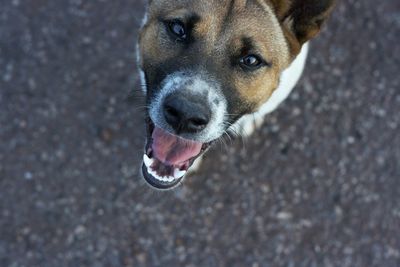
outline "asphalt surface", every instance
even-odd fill
[[[324,32],[313,42],[306,70],[294,93],[277,111],[270,115],[260,130],[247,141],[238,140],[214,148],[208,155],[199,173],[186,179],[183,186],[172,192],[156,192],[147,187],[139,176],[144,134],[143,100],[137,92],[128,102],[127,97],[132,90],[139,90],[134,51],[138,26],[144,9],[143,1],[83,1],[79,0],[1,1],[0,14],[0,267],[126,266],[175,267],[179,266],[322,267],[400,267],[400,74],[400,4],[398,0],[375,1],[371,0],[341,1]]]

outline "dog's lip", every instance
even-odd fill
[[[199,154],[193,157],[186,162],[180,166],[169,166],[163,163],[159,160],[153,156],[152,145],[152,133],[155,128],[154,124],[151,119],[147,119],[147,137],[145,149],[143,158],[142,171],[143,176],[147,183],[153,187],[160,190],[166,190],[171,189],[177,186],[181,183],[184,178],[186,173],[190,168],[196,159],[205,153],[209,149],[213,142],[204,143]],[[157,165],[161,165],[165,168],[171,168],[172,175],[168,177],[158,177],[157,173],[158,172],[151,168],[155,161]],[[175,173],[177,177],[175,177]],[[182,175],[182,177],[178,176]],[[154,177],[157,176],[158,178]]]

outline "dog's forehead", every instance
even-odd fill
[[[196,1],[190,0],[154,0],[150,2],[150,6],[156,7],[169,8],[167,7],[173,8],[177,8],[182,7],[189,8],[191,7],[197,10],[203,10],[219,8],[224,9],[228,5],[236,8],[245,6],[248,2],[258,1],[256,0],[200,0]]]
[[[149,11],[153,19],[168,18],[194,18],[197,22],[194,30],[197,36],[201,36],[205,40],[204,45],[205,50],[208,47],[213,50],[220,45],[223,49],[226,45],[230,45],[230,49],[238,49],[242,44],[243,38],[249,38],[256,42],[263,51],[269,56],[280,55],[275,60],[278,65],[284,66],[287,62],[287,44],[280,25],[268,0],[200,0],[196,1],[188,0],[152,0]]]
[[[165,15],[183,15],[186,13],[190,13],[202,17],[204,21],[213,22],[214,25],[219,24],[225,24],[237,18],[244,17],[251,20],[254,16],[259,21],[269,21],[273,15],[272,9],[271,9],[266,0],[201,0],[197,1],[187,0],[153,0],[150,4],[150,13],[156,16]]]

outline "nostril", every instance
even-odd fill
[[[210,121],[206,118],[196,117],[192,117],[194,118],[189,118],[187,121],[187,130],[190,132],[197,132],[202,130],[206,128],[206,127],[209,122]]]
[[[189,121],[195,126],[200,127],[207,125],[208,121],[206,119],[200,118],[194,118]]]
[[[182,119],[182,115],[180,111],[176,108],[170,105],[164,105],[164,115],[166,122],[170,124],[171,126],[175,128],[179,127],[180,124]]]
[[[165,112],[168,116],[177,118],[179,117],[179,113],[178,110],[173,107],[169,106],[165,106]]]

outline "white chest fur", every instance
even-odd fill
[[[289,95],[299,80],[304,69],[305,64],[307,57],[309,46],[307,42],[303,47],[300,53],[289,67],[282,73],[279,86],[273,93],[272,95],[266,103],[262,105],[260,109],[255,113],[244,116],[231,127],[234,132],[243,136],[248,136],[252,134],[256,128],[262,124],[265,116],[275,110]]]

